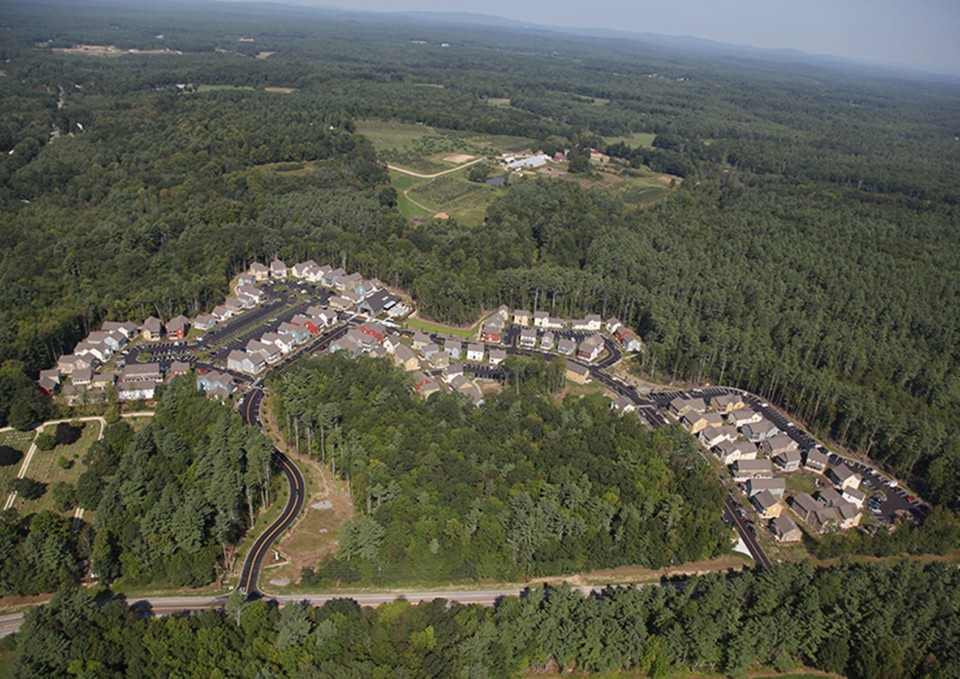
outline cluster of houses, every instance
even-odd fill
[[[734,481],[740,484],[761,519],[770,521],[770,529],[775,538],[782,543],[794,542],[802,539],[802,533],[794,521],[784,513],[786,501],[797,517],[814,532],[820,533],[833,529],[848,529],[859,524],[866,494],[858,489],[862,479],[845,465],[830,467],[828,456],[816,448],[801,451],[797,443],[760,412],[751,408],[739,394],[722,394],[709,399],[677,397],[669,405],[669,411],[707,448],[730,470]],[[787,485],[784,474],[805,471],[824,476],[828,482],[814,497],[804,492],[786,498]]]
[[[248,275],[255,281],[261,281],[292,278],[327,287],[336,293],[328,302],[328,306],[333,310],[348,311],[353,310],[371,317],[377,317],[383,314],[389,317],[403,317],[410,312],[410,308],[401,303],[399,298],[386,291],[382,283],[376,278],[368,279],[357,273],[347,273],[343,268],[334,268],[328,265],[319,265],[313,260],[307,260],[289,267],[281,260],[275,259],[269,266],[256,262],[252,264]]]
[[[604,323],[599,315],[591,314],[582,319],[567,320],[551,316],[545,311],[530,312],[522,309],[510,310],[502,305],[495,314],[484,321],[481,327],[481,337],[485,342],[498,343],[502,341],[507,327],[512,323],[521,327],[517,343],[520,347],[558,353],[567,356],[575,356],[584,361],[593,362],[601,355],[605,341],[600,333],[604,328],[617,340],[625,351],[634,352],[642,350],[642,344],[637,335],[615,318],[611,318]],[[568,330],[593,333],[580,341],[554,332]]]
[[[410,311],[376,279],[367,279],[356,273],[347,274],[344,270],[316,264],[312,259],[288,268],[282,260],[276,259],[268,266],[257,262],[251,265],[250,272],[239,277],[242,288],[247,278],[257,282],[290,278],[298,279],[332,288],[336,292],[325,305],[315,305],[255,339],[251,339],[244,348],[231,351],[227,358],[227,369],[255,376],[337,322],[339,311],[355,310],[370,317],[404,315]]]

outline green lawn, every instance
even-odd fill
[[[418,330],[429,333],[434,333],[459,337],[466,339],[473,339],[476,335],[477,323],[469,328],[460,328],[427,321],[417,318],[410,318],[405,321],[405,325],[412,330]]]
[[[24,501],[18,499],[17,507],[22,515],[47,510],[54,510],[52,489],[55,484],[62,481],[74,484],[85,468],[82,460],[90,446],[99,437],[100,427],[97,421],[84,422],[83,433],[78,441],[70,445],[58,446],[51,451],[43,451],[37,450],[25,475],[48,485],[46,491],[38,500]],[[62,469],[57,461],[62,458],[73,461],[71,469]],[[56,425],[49,425],[45,430],[53,430]],[[65,513],[72,516],[72,510]]]

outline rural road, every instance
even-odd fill
[[[392,170],[415,177],[425,179],[432,179],[467,168],[484,160],[483,156],[459,166],[431,174],[423,174],[387,163],[387,167]]]

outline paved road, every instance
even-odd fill
[[[305,481],[299,469],[280,450],[274,449],[272,458],[278,463],[290,487],[290,491],[286,505],[278,517],[253,543],[242,568],[238,588],[242,593],[253,594],[259,591],[258,586],[260,572],[272,545],[279,535],[291,525],[302,510],[305,498]],[[261,422],[260,410],[263,394],[262,388],[255,388],[246,394],[240,405],[244,419],[250,426],[260,426]]]

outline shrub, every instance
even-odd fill
[[[47,433],[42,433],[37,436],[35,443],[37,448],[42,451],[49,451],[54,449],[57,445],[57,441],[54,435]]]

